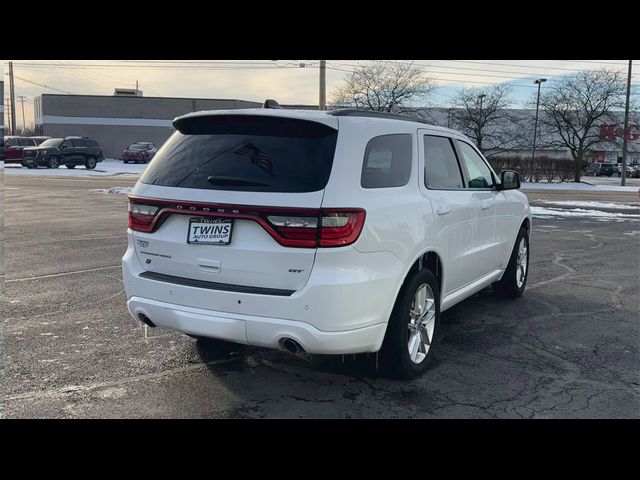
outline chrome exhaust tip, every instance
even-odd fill
[[[150,327],[155,328],[156,326],[145,314],[141,313],[138,314],[138,319],[143,323],[149,326]]]
[[[297,353],[304,352],[303,348],[299,343],[294,340],[290,338],[285,338],[280,341],[283,347],[283,348],[292,353]]]

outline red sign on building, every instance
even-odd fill
[[[623,128],[621,125],[611,124],[604,124],[600,126],[599,136],[601,141],[615,141],[617,137],[621,138],[623,135]],[[640,125],[632,124],[628,125],[626,135],[628,141],[637,141],[640,137]]]

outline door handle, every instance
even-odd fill
[[[449,207],[445,206],[439,206],[438,208],[437,206],[436,213],[439,215],[445,215],[449,213],[450,213],[450,211]]]
[[[491,208],[492,204],[491,202],[487,201],[482,201],[480,204],[481,211],[482,210],[487,210]]]

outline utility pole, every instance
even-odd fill
[[[534,133],[531,162],[529,174],[529,181],[533,181],[533,174],[534,164],[536,145],[537,134],[538,118],[539,107],[540,93],[541,84],[547,81],[545,78],[535,79],[534,84],[538,84],[537,97],[536,108],[534,128]]]
[[[629,108],[630,98],[631,81],[632,71],[632,60],[629,60],[627,86],[626,96],[625,113],[624,119],[623,138],[622,164],[621,181],[621,186],[625,186],[626,182],[627,149],[628,145],[627,139],[628,133]]]
[[[11,125],[11,135],[15,135],[16,126],[15,102],[14,80],[13,69],[13,63],[9,61],[9,71],[10,91],[11,113],[12,122]]]
[[[326,60],[320,60],[319,69],[319,110],[326,110]]]
[[[19,96],[20,100],[21,100],[23,125],[23,129],[22,133],[24,136],[26,129],[26,124],[24,108],[24,96]]]
[[[7,127],[9,132],[11,131],[11,124],[12,120],[10,114],[10,103],[9,98],[6,98],[5,104],[6,104],[5,110],[7,115],[8,123]]]
[[[138,80],[136,80],[136,91],[139,90]]]

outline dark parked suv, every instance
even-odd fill
[[[65,165],[68,168],[73,168],[77,165],[84,165],[87,169],[91,169],[95,168],[97,163],[102,161],[104,158],[102,150],[97,141],[89,139],[85,137],[67,137],[65,138],[52,138],[44,142],[37,147],[27,148],[23,149],[23,165],[29,168],[36,168],[39,166],[45,166],[49,168],[57,168],[61,165]]]

